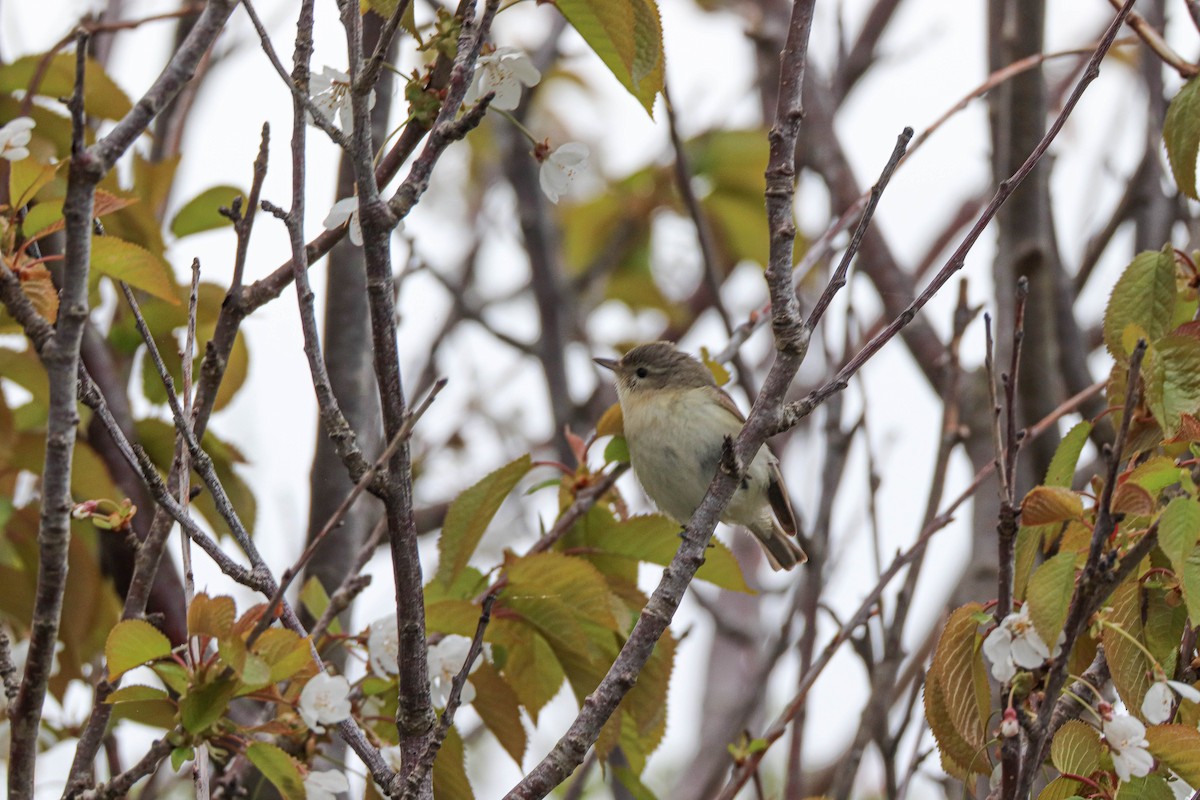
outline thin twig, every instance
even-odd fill
[[[897,138],[896,144],[876,183],[870,189],[869,196],[853,235],[831,279],[809,315],[806,324],[810,331],[814,330],[838,291],[845,285],[849,265],[861,246],[862,241],[883,192],[899,164],[904,157],[913,135],[913,129],[907,126]]]
[[[306,81],[303,85],[297,84],[285,69],[274,49],[267,31],[254,8],[252,0],[240,0],[254,26],[263,50],[275,71],[289,89],[295,102],[299,103],[304,109],[313,123],[329,136],[331,140],[341,148],[346,149],[350,148],[350,141],[346,134],[336,127],[333,123],[308,95],[308,85]]]
[[[992,199],[952,256],[924,290],[882,331],[863,347],[831,380],[799,401],[788,403],[780,416],[779,424],[768,432],[773,435],[793,427],[831,394],[843,390],[851,377],[880,349],[914,319],[917,314],[965,262],[965,258],[999,209],[1035,167],[1060,131],[1086,89],[1098,75],[1101,61],[1110,48],[1121,25],[1135,0],[1127,0],[1106,31],[1085,70],[1045,135],[1019,168],[999,185]]]
[[[386,449],[361,477],[320,531],[311,540],[295,563],[286,570],[268,604],[267,613],[262,615],[245,642],[248,648],[265,631],[273,618],[274,610],[282,603],[283,596],[296,576],[300,574],[316,553],[326,536],[337,527],[380,470],[385,467],[398,448],[410,438],[413,428],[428,409],[438,394],[447,383],[447,379],[439,379],[433,386],[421,404],[407,416],[405,423],[389,443]]]

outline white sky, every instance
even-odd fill
[[[243,474],[259,495],[259,545],[279,572],[299,553],[304,535],[315,412],[292,290],[244,323],[253,358],[251,377],[233,405],[214,419],[214,430],[239,444],[250,460]],[[856,90],[838,118],[838,130],[863,187],[873,181],[904,125],[920,131],[984,79],[984,1],[909,0],[881,45],[883,61]],[[238,11],[221,47],[235,51],[216,67],[194,113],[173,206],[220,182],[246,186],[264,119],[273,124],[272,164],[263,197],[287,206],[290,99],[256,44],[244,12]],[[1132,71],[1110,60],[1055,146],[1056,225],[1068,264],[1078,257],[1090,232],[1106,216],[1140,150],[1141,110],[1131,98]],[[456,429],[490,444],[490,455],[433,457],[434,477],[418,486],[419,499],[441,500],[521,453],[471,418],[467,400],[472,387],[493,387],[491,411],[511,411],[520,430],[549,435],[549,414],[535,369],[481,334],[462,334],[444,367],[454,380],[420,425],[430,436]],[[862,372],[880,473],[884,560],[914,537],[937,439],[933,397],[900,346],[892,346]],[[737,17],[699,13],[688,0],[660,0],[666,39],[668,77],[685,137],[711,128],[756,125],[757,103],[748,87],[752,55]],[[923,252],[948,210],[989,183],[989,145],[981,102],[956,117],[895,175],[875,218],[902,262],[911,263]],[[530,124],[563,119],[571,137],[589,142],[597,172],[615,178],[667,155],[661,107],[654,122],[617,85],[575,36],[564,43],[587,89],[559,87],[540,96],[545,109]],[[693,631],[679,652],[666,743],[651,761],[646,782],[664,793],[691,755],[689,742],[699,723],[693,699],[705,668],[708,628],[703,614],[687,600],[673,628]],[[838,756],[858,722],[847,710],[863,702],[860,663],[844,651],[811,694],[809,759],[816,763]],[[452,227],[462,212],[458,180],[466,169],[460,146],[440,162],[428,195],[409,220],[406,234],[434,268],[451,268],[460,247]],[[62,36],[83,0],[0,1],[0,53],[7,59],[39,51]],[[829,601],[840,614],[848,613],[871,582],[860,577],[872,558],[863,496],[847,492],[837,512],[839,566],[830,577]],[[134,98],[150,84],[165,57],[169,22],[120,35],[112,76]],[[528,280],[507,196],[490,197],[487,207],[495,219],[482,292],[502,293]],[[1052,1],[1047,50],[1088,45],[1112,13],[1104,0]],[[448,304],[440,287],[425,275],[406,281],[401,299],[402,342],[424,342],[439,327]],[[332,202],[335,149],[310,128],[308,233],[311,239]],[[194,255],[201,258],[206,279],[227,282],[233,237],[224,232],[187,238],[168,252],[181,276]],[[854,33],[868,1],[820,2],[811,45],[812,58],[827,66],[834,53],[839,13]],[[494,39],[500,44],[535,45],[555,11],[525,3],[498,16]],[[256,228],[248,278],[261,277],[284,261],[287,247],[282,227],[263,214]],[[520,774],[509,758],[493,748],[470,765],[480,800],[501,795]],[[600,341],[654,336],[656,318],[606,307],[592,323]],[[955,576],[966,555],[967,529],[961,523],[939,534],[929,553],[929,573]],[[344,46],[332,0],[321,0],[315,64],[345,68]],[[564,691],[531,739],[526,768],[543,756],[575,709]],[[798,210],[805,233],[817,235],[826,223],[825,193],[814,180],[802,181]],[[988,302],[991,241],[986,234],[964,269],[974,303]],[[533,513],[549,514],[544,494],[509,502],[494,527],[535,530]],[[259,0],[284,61],[290,60],[291,1]],[[730,305],[742,314],[765,301],[765,286],[749,269],[734,282]],[[537,334],[534,308],[524,301],[511,304],[498,325],[527,339]],[[1079,304],[1097,319],[1120,263],[1109,260]],[[933,620],[950,588],[928,580],[918,596],[917,619]],[[583,397],[597,378],[583,351],[569,354],[573,392]],[[860,314],[868,317],[880,307],[871,287],[856,278],[847,290]],[[724,346],[719,326],[706,324],[681,344],[692,349]],[[956,289],[932,302],[927,315],[937,329],[947,331]],[[815,508],[815,481],[800,474],[789,478],[802,508]],[[386,568],[359,606],[377,608],[391,600]],[[129,2],[128,17],[163,12],[175,2]],[[785,668],[771,686],[774,704],[786,702],[793,677]],[[859,445],[846,474],[861,485],[866,463]],[[197,583],[228,594],[229,583],[209,569]],[[857,385],[847,393],[847,420],[857,415],[864,395]],[[965,358],[981,361],[983,332],[976,325]],[[964,461],[956,462],[949,498],[969,479]],[[483,556],[521,543],[485,538]],[[1183,52],[1195,51],[1195,31],[1179,25]],[[780,745],[768,760],[765,773],[779,775]],[[682,253],[674,269],[695,268],[695,254]],[[422,354],[401,349],[406,367],[422,362]],[[324,285],[324,268],[312,271],[319,300]],[[756,354],[766,349],[765,332],[749,345]],[[631,498],[641,494],[631,479],[624,485]],[[787,576],[773,576],[771,587],[785,587]],[[409,50],[400,69],[414,64]]]

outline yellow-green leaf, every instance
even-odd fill
[[[1049,783],[1038,795],[1038,800],[1083,800],[1078,793],[1085,788],[1083,782],[1060,776]]]
[[[532,465],[531,457],[527,454],[491,473],[459,495],[448,509],[438,543],[440,557],[436,579],[444,584],[449,584],[466,567],[484,532],[502,503],[516,485],[528,472]]]
[[[1052,651],[1064,625],[1071,597],[1075,588],[1075,554],[1071,552],[1062,552],[1044,562],[1034,573],[1030,579],[1026,593],[1030,616],[1039,635]]]
[[[1119,361],[1127,359],[1130,352],[1124,340],[1125,331],[1131,325],[1140,328],[1152,344],[1169,331],[1176,301],[1175,261],[1173,248],[1169,244],[1159,251],[1140,252],[1126,268],[1114,287],[1105,312],[1103,324],[1104,339],[1110,353]]]
[[[105,648],[109,680],[114,681],[129,670],[155,660],[169,655],[171,651],[171,641],[162,633],[144,620],[130,619],[118,623],[108,635]]]
[[[1097,731],[1089,725],[1079,720],[1068,720],[1055,734],[1051,747],[1051,761],[1060,772],[1086,776],[1099,769],[1104,751]]]
[[[246,757],[280,793],[287,800],[306,800],[307,794],[300,771],[295,761],[282,749],[270,743],[254,741],[246,749]]]
[[[1092,423],[1086,420],[1078,423],[1062,438],[1048,467],[1044,485],[1070,488],[1080,454],[1088,439],[1093,427]]]
[[[170,224],[170,231],[177,237],[184,237],[189,235],[232,225],[232,221],[218,211],[221,207],[230,208],[237,197],[245,198],[245,193],[235,186],[220,185],[205,190],[184,205],[176,214]]]
[[[109,236],[95,236],[92,241],[91,268],[97,273],[128,284],[172,304],[179,304],[173,273],[170,265],[166,260],[135,244]]]
[[[107,76],[99,62],[87,58],[84,85],[84,109],[87,115],[110,119],[120,119],[132,109],[132,104],[123,91]],[[50,57],[41,81],[36,88],[37,95],[55,100],[73,95],[75,80],[76,58],[73,53],[64,53]],[[41,67],[44,56],[37,54],[21,58],[0,68],[0,92],[7,93],[28,89],[37,70]]]
[[[1191,726],[1176,724],[1148,726],[1145,737],[1149,742],[1148,750],[1191,786],[1200,786],[1200,731]]]
[[[1159,519],[1159,547],[1168,558],[1180,584],[1189,615],[1194,620],[1200,620],[1200,549],[1196,548],[1200,536],[1200,503],[1189,497],[1176,497],[1166,506]]]
[[[1146,400],[1155,418],[1168,438],[1172,438],[1180,432],[1183,415],[1196,415],[1200,410],[1200,341],[1190,336],[1168,335],[1156,342],[1147,355],[1146,376]]]
[[[1129,781],[1123,781],[1118,788],[1115,800],[1175,800],[1176,796],[1165,777],[1155,772],[1143,777],[1132,776]]]
[[[605,552],[664,566],[671,562],[679,548],[680,525],[663,515],[636,516],[624,521],[614,520],[609,512],[603,510],[589,515],[581,544]],[[714,538],[704,555],[705,560],[696,575],[697,579],[704,580],[722,588],[748,593],[752,591],[746,582],[740,566],[727,546]]]
[[[212,598],[205,594],[197,594],[188,610],[187,618],[189,635],[194,636],[203,635],[218,638],[228,636],[236,616],[236,608],[233,598],[229,596],[220,596]]]
[[[508,754],[512,757],[518,766],[522,764],[527,745],[527,734],[521,719],[519,700],[514,690],[491,664],[484,659],[471,674],[471,682],[477,692],[472,707]]]
[[[466,774],[464,745],[456,729],[451,726],[442,746],[438,751],[433,765],[432,774],[433,790],[435,800],[473,800],[474,796],[472,788]]]
[[[937,684],[937,691],[952,731],[943,727],[943,734],[937,737],[945,752],[952,753],[959,765],[976,772],[988,771],[985,750],[985,721],[990,705],[989,689],[978,646],[976,615],[982,608],[978,603],[972,603],[954,610],[945,624],[938,642],[927,679]]]
[[[210,683],[195,687],[190,687],[188,692],[180,699],[180,721],[184,728],[193,735],[202,735],[225,714],[239,687],[237,681],[230,678],[219,678]]]
[[[1139,642],[1143,641],[1140,586],[1135,576],[1122,583],[1113,593],[1109,604],[1112,610],[1108,616],[1108,623],[1121,626],[1125,636],[1106,625],[1103,631],[1102,640],[1109,665],[1113,682],[1121,699],[1130,711],[1139,715],[1146,691],[1149,687],[1151,666],[1147,660],[1142,647],[1129,640],[1129,636]]]
[[[53,180],[61,163],[45,164],[38,161],[33,156],[13,162],[8,162],[10,172],[9,177],[9,196],[14,200],[12,207],[19,208],[29,203],[41,189]]]
[[[1192,199],[1200,199],[1197,194],[1196,179],[1197,154],[1200,149],[1200,79],[1193,78],[1186,83],[1171,101],[1164,122],[1163,137],[1174,178],[1180,191]]]
[[[665,60],[660,19],[655,0],[556,0],[555,5],[623,86],[638,100],[648,113],[652,113],[655,97],[663,89]]]
[[[1056,486],[1037,486],[1028,492],[1021,504],[1021,520],[1023,524],[1034,526],[1066,521],[1082,517],[1082,502],[1079,495],[1068,488]]]

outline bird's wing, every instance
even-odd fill
[[[788,534],[793,536],[797,535],[797,522],[790,498],[786,489],[778,462],[772,462],[771,467],[771,476],[767,491],[768,499],[782,529]]]

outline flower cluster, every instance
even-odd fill
[[[10,161],[19,161],[29,156],[30,152],[27,146],[30,142],[32,137],[32,130],[36,124],[32,118],[23,115],[12,120],[0,128],[0,157]]]

